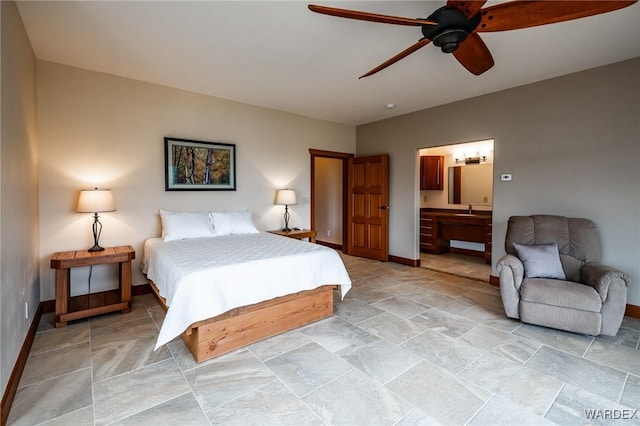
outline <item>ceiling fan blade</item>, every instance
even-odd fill
[[[357,11],[336,8],[309,4],[308,7],[311,11],[323,14],[339,17],[359,20],[383,23],[410,26],[436,25],[438,23],[424,19],[407,18]]]
[[[468,1],[460,0],[448,0],[446,6],[449,8],[455,8],[463,12],[468,19],[478,13],[484,5],[488,0],[466,0]]]
[[[424,38],[401,52],[363,75],[358,78],[360,79],[372,75],[397,62],[412,53],[425,46],[430,43],[431,40]]]
[[[576,0],[570,1],[539,1],[517,0],[488,7],[482,10],[482,19],[475,31],[480,32],[489,32],[510,30],[531,27],[576,19],[618,10],[636,3],[639,0],[625,1],[616,1],[612,0],[600,1],[589,0],[585,1]]]
[[[467,70],[476,75],[480,75],[489,69],[495,64],[491,54],[486,45],[478,34],[474,32],[468,35],[467,39],[463,41],[453,53],[454,56]]]

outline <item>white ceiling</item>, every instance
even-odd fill
[[[640,4],[602,15],[540,27],[481,35],[493,55],[496,65],[481,76],[470,75],[454,58],[429,45],[373,76],[358,80],[360,75],[398,53],[421,38],[420,28],[350,20],[317,14],[309,11],[305,1],[127,1],[20,1],[18,7],[37,58],[178,88],[260,106],[348,124],[356,125],[640,56]],[[407,17],[426,17],[446,1],[388,1],[330,2],[312,0],[316,4]],[[393,111],[384,108],[389,102],[398,105]]]

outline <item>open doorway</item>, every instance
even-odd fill
[[[420,189],[420,208],[455,209],[459,210],[468,209],[469,203],[475,211],[492,211],[493,195],[493,155],[494,143],[493,139],[457,144],[422,149],[418,150],[420,156],[435,156],[442,157],[443,177],[442,189],[434,190]]]
[[[430,148],[420,149],[418,153],[421,167],[419,197],[420,212],[419,216],[420,252],[435,255],[450,253],[479,257],[487,264],[491,264],[493,192],[493,158],[494,140],[485,140]],[[421,265],[425,262],[421,255]]]
[[[347,233],[347,198],[348,159],[354,157],[353,154],[319,150],[310,149],[311,161],[311,228],[316,231],[316,243],[328,246],[338,250],[346,251]]]

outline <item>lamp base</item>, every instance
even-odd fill
[[[94,242],[94,246],[89,249],[88,248],[88,252],[93,252],[104,251],[105,249],[98,244],[102,228],[102,225],[98,219],[99,217],[97,212],[95,213],[94,214],[94,222],[92,227]]]
[[[288,225],[290,217],[290,215],[288,211],[288,205],[285,205],[285,209],[284,216],[285,226],[282,231],[285,232],[291,232],[291,230]]]

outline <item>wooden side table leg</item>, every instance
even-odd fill
[[[127,313],[131,311],[131,261],[124,262],[120,262],[119,267],[119,277],[121,296],[121,302],[127,302],[127,308],[122,310],[121,313]]]
[[[68,323],[65,321],[61,321],[61,315],[68,313],[68,303],[69,291],[70,273],[70,269],[56,269],[55,274],[55,290],[56,294],[55,299],[56,308],[55,309],[56,318],[55,319],[57,328],[65,327]]]

